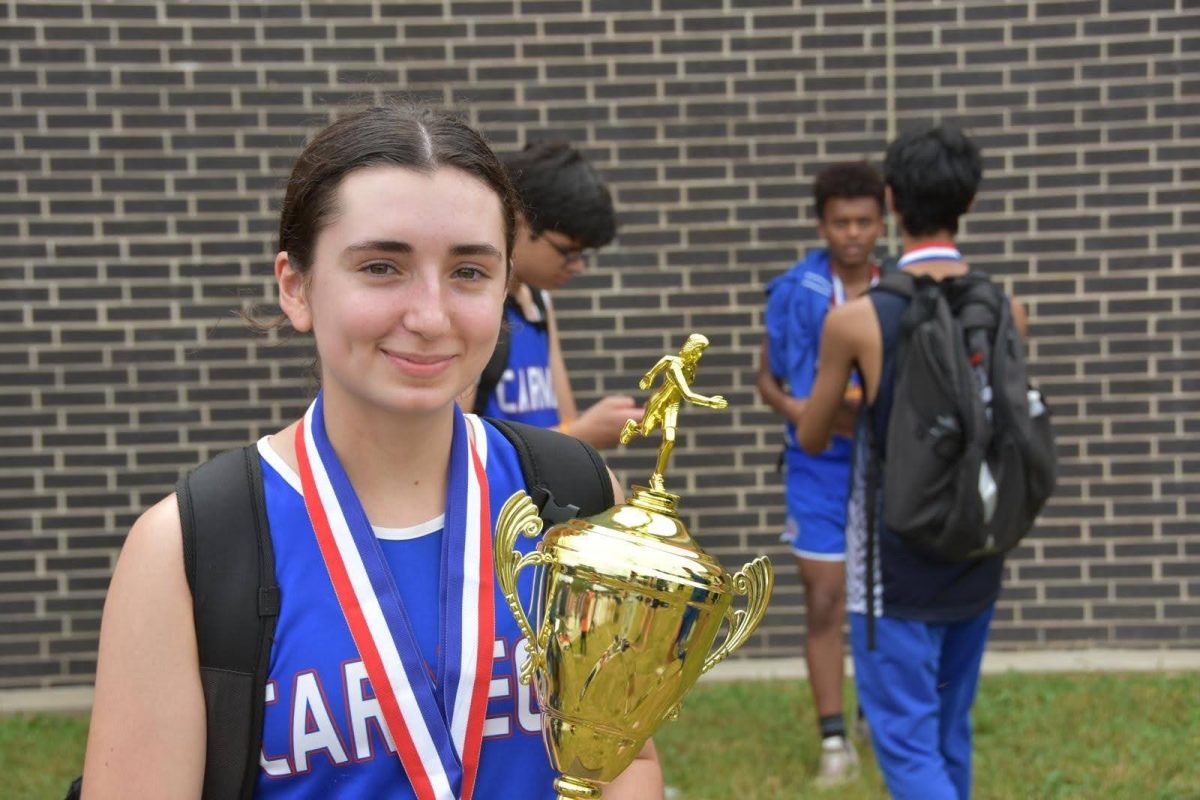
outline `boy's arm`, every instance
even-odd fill
[[[797,426],[797,439],[803,449],[812,454],[820,453],[828,447],[838,414],[843,407],[845,389],[855,364],[859,362],[865,334],[870,329],[866,315],[871,309],[865,301],[858,300],[831,310],[826,318],[822,332],[817,375],[803,414]]]
[[[557,400],[559,416],[563,423],[561,427],[565,430],[576,417],[578,412],[561,348],[555,312],[547,294],[544,312],[546,318],[549,346],[549,361],[553,386]],[[530,291],[535,292],[540,290],[530,287]]]
[[[553,305],[547,296],[545,308],[549,346],[549,359],[552,381],[558,403],[560,422],[558,430],[576,437],[599,449],[612,447],[617,443],[621,428],[627,419],[640,417],[641,410],[630,395],[614,395],[603,397],[580,415],[572,390],[561,347]]]
[[[798,425],[805,408],[805,400],[794,397],[784,389],[782,381],[771,372],[769,363],[768,342],[765,336],[760,351],[756,382],[760,396],[767,405],[794,425]]]
[[[1010,298],[1010,305],[1014,326],[1024,341],[1028,339],[1028,319],[1027,314],[1022,304],[1014,298]]]

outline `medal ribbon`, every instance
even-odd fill
[[[470,800],[475,785],[490,678],[494,624],[490,510],[486,472],[467,430],[470,425],[478,438],[484,435],[481,424],[455,408],[446,508],[440,593],[440,642],[438,686],[433,685],[392,575],[365,512],[329,440],[323,417],[323,394],[319,394],[297,429],[295,444],[305,502],[328,574],[406,773],[419,800]]]
[[[843,281],[831,267],[832,279],[832,291],[830,307],[834,308],[845,304],[847,299],[845,287]],[[880,268],[873,263],[870,267],[870,275],[869,286],[873,287],[880,281]]]
[[[898,268],[902,269],[913,263],[938,260],[945,261],[963,261],[962,253],[951,243],[944,243],[936,242],[906,251],[898,261]]]

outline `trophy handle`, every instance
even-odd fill
[[[522,684],[528,684],[536,667],[544,665],[546,652],[540,645],[518,596],[516,588],[518,575],[525,567],[549,563],[547,558],[540,550],[523,555],[513,547],[519,534],[529,538],[535,537],[542,531],[544,524],[538,515],[538,509],[530,497],[523,491],[518,491],[509,498],[501,509],[496,522],[493,552],[494,567],[498,582],[510,610],[526,640],[526,648],[531,656],[521,668],[519,678]]]
[[[726,640],[706,659],[700,674],[706,673],[737,649],[747,640],[763,619],[773,586],[773,572],[771,563],[766,556],[761,556],[743,567],[731,580],[734,594],[747,596],[747,609],[734,611],[731,606],[726,612],[729,628]]]

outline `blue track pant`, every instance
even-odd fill
[[[993,607],[975,617],[950,624],[931,624],[885,616],[875,620],[876,649],[868,650],[865,614],[850,614],[851,641],[857,693],[869,725],[875,756],[894,800],[968,800],[971,792],[971,713]]]

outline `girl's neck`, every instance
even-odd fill
[[[331,442],[372,524],[384,527],[406,527],[424,522],[444,512],[449,462],[453,432],[453,412],[451,407],[428,414],[402,415],[387,412],[334,390],[326,392],[324,398],[326,427]]]

